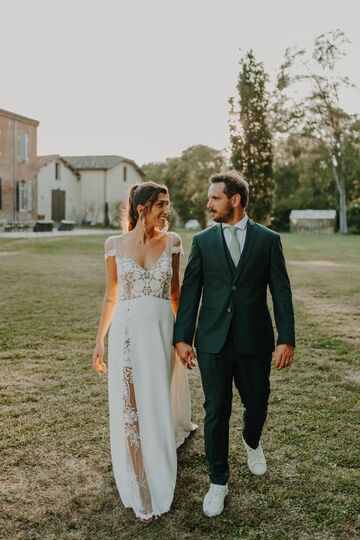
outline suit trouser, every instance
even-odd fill
[[[270,374],[272,353],[260,355],[248,355],[237,353],[231,338],[231,333],[222,350],[216,354],[197,351],[197,355],[205,398],[204,406],[205,412],[204,428],[206,457],[209,465],[209,474],[211,482],[215,484],[226,485],[229,475],[228,457],[229,437],[229,421],[231,413],[233,380],[238,391],[244,407],[244,419],[243,436],[248,445],[254,448],[258,446],[264,424],[266,419],[270,389]]]

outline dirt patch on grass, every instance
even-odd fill
[[[318,325],[326,330],[333,339],[341,339],[354,346],[360,346],[360,312],[358,306],[344,303],[324,297],[318,297],[314,291],[302,287],[297,288],[293,291],[295,300],[304,306],[309,317],[317,321]]]
[[[346,373],[345,378],[348,380],[355,383],[360,385],[360,371],[352,370],[350,370]]]
[[[347,264],[335,262],[336,261],[324,260],[315,260],[301,261],[289,260],[286,264],[294,265],[302,267],[308,267],[339,268],[348,266]]]
[[[21,463],[7,472],[7,477],[0,490],[5,500],[4,510],[9,518],[21,533],[19,538],[37,538],[41,536],[28,536],[26,531],[28,521],[32,523],[33,527],[43,529],[45,523],[52,519],[63,519],[68,527],[80,520],[80,515],[88,513],[87,507],[91,508],[96,497],[105,490],[104,484],[105,478],[98,470],[84,459],[56,454],[50,452],[40,458],[38,464],[30,466],[27,464]],[[68,537],[65,532],[64,536],[58,536],[58,538]],[[10,538],[9,535],[2,538]]]

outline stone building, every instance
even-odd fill
[[[38,218],[59,222],[64,219],[81,223],[82,219],[81,208],[81,191],[80,174],[75,170],[71,166],[66,160],[59,155],[50,155],[38,157],[38,168],[35,181],[37,186],[37,210]]]
[[[141,169],[133,160],[120,156],[113,155],[105,156],[72,156],[66,157],[58,155],[37,156],[37,131],[39,121],[0,109],[0,222],[24,222],[39,219],[52,220],[56,222],[66,219],[81,223],[95,224],[108,222],[118,224],[121,206],[126,202],[130,187],[135,183],[140,183],[145,179]]]
[[[37,204],[38,214],[45,219],[51,219],[58,222],[62,219],[74,220],[78,223],[103,224],[108,219],[110,223],[118,224],[121,206],[127,201],[129,189],[134,183],[141,183],[145,175],[133,160],[119,156],[67,156],[54,155],[38,157],[37,186]]]
[[[0,109],[0,221],[23,221],[35,219],[37,214],[36,205],[36,186],[34,179],[37,168],[37,133],[38,121],[15,113]]]
[[[141,183],[144,179],[144,174],[141,169],[133,160],[121,156],[111,155],[106,156],[64,156],[65,162],[71,166],[80,176],[80,208],[79,213],[81,221],[92,224],[100,223],[104,223],[106,210],[110,222],[117,226],[119,218],[121,206],[127,201],[128,193],[131,186],[135,183]]]

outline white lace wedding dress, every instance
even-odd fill
[[[168,232],[167,245],[159,259],[148,269],[143,268],[127,255],[123,248],[121,235],[110,237],[105,243],[105,257],[114,256],[117,264],[118,292],[118,305],[109,331],[108,352],[108,375],[111,451],[113,470],[117,487],[124,506],[133,508],[137,517],[147,519],[168,511],[172,502],[176,480],[177,464],[176,449],[197,426],[191,423],[191,408],[186,369],[175,354],[172,345],[174,319],[170,302],[170,289],[172,274],[172,254],[182,252],[180,237]]]

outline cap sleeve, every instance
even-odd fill
[[[115,237],[109,237],[105,242],[104,251],[106,252],[104,253],[105,261],[108,257],[112,256],[116,256],[117,255],[115,247],[114,238]]]
[[[172,233],[172,251],[171,249],[172,254],[176,254],[179,253],[183,254],[184,253],[182,245],[181,237],[176,233]]]

